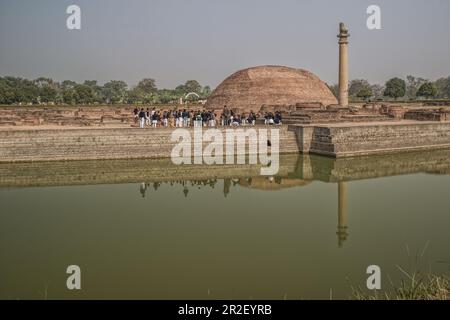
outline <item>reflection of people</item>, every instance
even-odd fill
[[[231,180],[229,179],[224,179],[224,186],[223,191],[225,198],[229,194],[231,185]]]
[[[145,182],[142,182],[140,186],[140,192],[143,198],[145,197],[145,193],[146,193],[147,186]]]

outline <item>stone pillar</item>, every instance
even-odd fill
[[[339,40],[339,90],[339,105],[344,107],[348,107],[348,39],[349,35],[348,30],[344,24],[345,23],[340,23],[340,32],[338,36]]]
[[[338,229],[336,234],[338,235],[338,246],[341,247],[343,246],[343,242],[347,239],[348,235],[348,206],[347,202],[348,196],[347,182],[339,182],[338,185]]]

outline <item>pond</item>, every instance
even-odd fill
[[[382,289],[388,290],[407,276],[403,273],[418,270],[423,273],[448,274],[450,267],[450,151],[443,151],[345,159],[334,159],[305,155],[285,155],[281,157],[279,174],[274,177],[260,176],[258,165],[226,166],[175,166],[168,160],[133,160],[24,163],[0,164],[0,299],[329,299],[348,299],[355,288],[366,288],[367,266],[378,265],[381,269]],[[67,290],[68,265],[78,265],[81,269],[81,290]]]

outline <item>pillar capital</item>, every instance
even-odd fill
[[[340,32],[338,36],[340,38],[347,38],[351,35],[348,32],[348,28],[346,27],[344,23],[341,22],[339,25],[339,32]]]

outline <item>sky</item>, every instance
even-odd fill
[[[213,88],[229,75],[240,69],[260,65],[282,65],[310,70],[329,84],[338,83],[338,52],[337,35],[339,22],[346,22],[350,31],[349,56],[349,79],[364,78],[373,83],[382,83],[395,76],[406,78],[409,74],[433,80],[450,75],[450,0],[250,0],[15,0],[0,0],[0,76],[12,75],[33,79],[44,75],[59,81],[68,79],[80,82],[92,78],[102,83],[111,80],[123,80],[134,86],[141,78],[155,78],[158,88],[172,88],[190,79],[196,79],[203,85],[209,85]],[[381,30],[369,30],[366,25],[368,5],[377,4],[381,9]],[[81,30],[68,30],[66,8],[73,3],[81,8]]]

